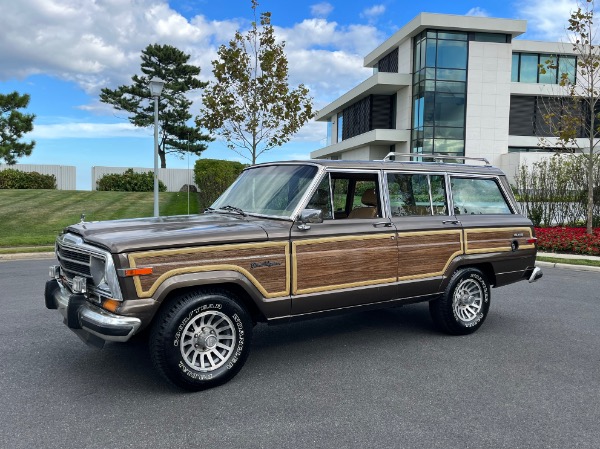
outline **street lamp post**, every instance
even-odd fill
[[[154,217],[159,217],[159,190],[158,167],[158,101],[164,85],[164,81],[155,76],[150,80],[149,87],[151,96],[154,98]]]

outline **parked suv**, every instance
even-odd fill
[[[523,280],[536,281],[542,274],[535,266],[536,242],[531,222],[520,214],[503,172],[489,165],[468,165],[457,163],[385,161],[346,161],[320,160],[261,164],[247,168],[211,207],[199,215],[79,223],[68,227],[56,240],[57,266],[52,266],[44,295],[47,308],[60,310],[67,326],[88,343],[102,348],[105,341],[123,342],[148,328],[151,358],[158,371],[172,383],[192,391],[223,384],[241,369],[249,353],[253,327],[257,322],[278,323],[344,311],[386,307],[428,301],[432,319],[440,330],[457,335],[472,333],[482,325],[490,309],[490,289]]]

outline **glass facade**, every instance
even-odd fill
[[[511,82],[535,83],[560,84],[563,72],[565,74],[570,83],[574,84],[576,76],[576,66],[577,60],[575,56],[569,55],[558,55],[534,53],[524,53],[516,52],[512,54],[512,71]],[[539,73],[542,66],[545,70],[545,73]]]
[[[466,102],[466,87],[469,33],[464,33],[427,30],[414,38],[413,58],[413,95],[411,148],[413,153],[464,155],[464,145]]]

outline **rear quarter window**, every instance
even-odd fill
[[[495,179],[451,177],[451,188],[453,199],[455,215],[505,214],[513,214],[499,186]]]

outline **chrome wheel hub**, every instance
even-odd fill
[[[457,318],[464,322],[470,322],[477,318],[481,312],[483,306],[484,294],[482,287],[479,283],[471,279],[465,279],[459,283],[455,290],[453,298],[453,309]]]
[[[179,343],[181,354],[185,363],[192,369],[203,372],[210,372],[224,365],[232,355],[236,342],[236,334],[233,322],[224,314],[218,311],[206,311],[196,316],[189,321],[182,332]]]

